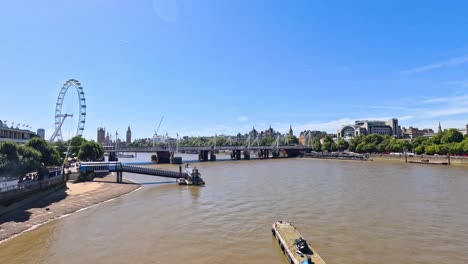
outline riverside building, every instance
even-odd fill
[[[342,128],[337,131],[338,138],[352,138],[356,136],[374,134],[387,135],[391,136],[395,138],[400,138],[401,136],[400,128],[398,124],[398,119],[394,118],[387,121],[375,120],[357,120],[354,125],[343,125]]]
[[[465,128],[459,129],[457,130],[464,135],[467,135],[468,133],[468,124],[466,124]]]
[[[401,137],[403,138],[407,138],[412,140],[418,137],[424,136],[427,137],[431,137],[434,135],[434,131],[435,130],[426,128],[421,130],[417,128],[410,127],[408,128],[403,127],[401,130]]]
[[[27,143],[31,138],[36,137],[36,133],[27,129],[23,129],[19,128],[19,123],[16,127],[12,126],[8,127],[7,123],[0,120],[0,142],[5,141],[11,141],[17,143]]]
[[[97,142],[103,144],[106,142],[106,133],[104,128],[100,127],[99,129],[98,127],[97,134]]]

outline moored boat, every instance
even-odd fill
[[[419,161],[408,161],[408,163],[420,164],[435,165],[449,165],[449,163],[447,162],[432,162],[428,159],[423,159]]]
[[[296,228],[289,223],[282,221],[277,221],[272,226],[272,233],[289,262],[293,264],[326,264],[323,260],[315,250],[311,246],[300,234],[296,229]]]
[[[194,184],[190,181],[184,178],[178,178],[177,181],[178,184],[181,185],[192,185]]]

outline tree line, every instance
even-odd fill
[[[37,171],[40,167],[57,166],[63,164],[69,145],[70,145],[69,157],[75,155],[79,159],[85,161],[91,161],[102,160],[104,155],[104,150],[101,144],[87,140],[79,136],[71,139],[71,142],[61,142],[47,143],[44,139],[37,137],[31,139],[24,145],[15,143],[10,141],[0,142],[0,176],[9,177],[18,177],[30,172]]]
[[[350,146],[350,145],[347,141],[340,137],[336,143],[331,136],[328,135],[322,138],[316,137],[312,138],[311,142],[311,146],[313,150],[318,152],[323,151],[329,151],[327,152],[336,151],[342,151],[347,150]]]
[[[58,166],[61,160],[59,153],[52,145],[47,143],[43,138],[34,138],[29,140],[27,144],[23,145],[8,141],[0,143],[0,175],[7,177],[14,177],[16,178],[30,172],[37,171],[40,167],[49,166]]]
[[[416,138],[411,142],[405,139],[396,139],[386,135],[373,134],[357,136],[352,139],[348,142],[341,138],[336,142],[329,136],[326,136],[321,143],[319,138],[314,138],[312,141],[312,146],[315,151],[343,151],[349,149],[349,151],[360,153],[375,153],[396,152],[400,153],[407,152],[412,152],[418,154],[425,154],[432,155],[437,154],[441,155],[452,154],[468,154],[468,135],[463,136],[460,132],[455,129],[448,129],[436,134],[431,138],[422,136]]]

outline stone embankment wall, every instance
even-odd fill
[[[58,176],[39,181],[28,183],[23,183],[19,185],[17,189],[12,190],[0,193],[0,215],[15,209],[27,203],[40,198],[49,194],[57,189],[65,187],[66,181],[66,174]]]
[[[427,155],[414,155],[412,156],[408,156],[407,160],[410,161],[414,161],[429,160],[430,163],[435,163],[448,162],[448,156],[444,155],[437,156]],[[369,159],[377,161],[380,160],[396,161],[405,162],[405,155],[400,155],[380,154],[370,154]],[[468,166],[468,157],[456,156],[452,156],[451,155],[450,160],[451,165],[463,165]]]

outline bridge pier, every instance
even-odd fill
[[[250,160],[250,151],[248,150],[244,150],[243,152],[244,156],[244,160]]]
[[[116,182],[118,183],[122,183],[123,181],[123,172],[121,171],[116,171]]]
[[[199,153],[199,161],[208,161],[208,156],[210,151],[205,150],[201,150]]]
[[[258,151],[258,156],[261,160],[262,159],[268,158],[268,154],[267,150],[261,149]]]
[[[156,162],[159,164],[169,164],[171,161],[171,153],[168,151],[156,151],[156,155],[157,157]]]
[[[289,149],[285,150],[287,157],[297,157],[300,153],[300,151],[298,150],[292,149]]]
[[[272,153],[273,158],[277,158],[281,155],[280,154],[279,150],[274,150]]]
[[[173,164],[182,164],[182,157],[173,157],[173,155],[170,159],[170,163]]]
[[[216,161],[216,156],[213,150],[211,153],[210,151],[210,161]]]
[[[234,160],[240,160],[241,158],[241,151],[239,150],[233,150],[233,152],[231,154],[231,159]]]
[[[263,159],[269,159],[269,150],[268,149],[264,149],[263,151],[262,149],[263,154],[263,156],[262,154]]]

